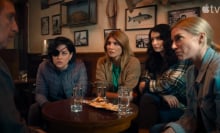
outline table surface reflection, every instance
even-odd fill
[[[61,133],[65,132],[66,133],[70,132],[79,133],[88,133],[86,132],[93,133],[114,133],[121,132],[129,128],[132,119],[133,119],[137,116],[138,110],[136,105],[132,104],[131,104],[130,108],[131,106],[132,113],[124,116],[119,116],[117,112],[107,110],[103,109],[97,108],[92,107],[86,104],[83,104],[83,110],[84,111],[75,113],[76,112],[71,112],[70,107],[70,99],[58,101],[45,105],[45,106],[42,110],[42,112],[44,117],[48,122],[48,132],[53,133]]]

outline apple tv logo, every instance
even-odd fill
[[[202,7],[202,12],[205,13],[219,13],[220,9],[220,6],[216,7],[218,6],[209,5],[207,4],[203,6]]]
[[[204,5],[202,8],[202,12],[205,13],[209,13],[209,8],[208,4]]]

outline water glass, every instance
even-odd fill
[[[130,93],[129,89],[124,86],[119,86],[118,95],[118,114],[120,115],[124,115],[128,114],[129,110],[130,100]]]
[[[106,90],[108,85],[107,82],[103,81],[97,81],[95,82],[96,86],[95,84],[96,88],[96,91],[97,97],[100,97],[104,99],[105,101],[106,99]]]
[[[82,101],[83,103],[83,90],[82,86],[78,84],[79,85],[75,85],[73,88],[73,94],[72,96],[70,108],[71,108],[71,112],[81,112],[83,109],[82,103],[83,105]]]

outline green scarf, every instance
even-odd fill
[[[118,88],[118,81],[121,69],[121,68],[113,64],[112,77],[113,86],[114,86],[113,92],[117,92]]]

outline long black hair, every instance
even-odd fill
[[[145,66],[146,71],[147,69],[150,73],[157,74],[161,74],[165,71],[171,66],[176,63],[177,63],[178,59],[173,49],[172,48],[171,31],[171,29],[169,25],[167,24],[159,24],[152,28],[149,33],[149,41],[148,45],[147,56]],[[157,32],[161,35],[159,37],[164,43],[163,48],[164,46],[164,56],[163,58],[159,52],[155,52],[152,46],[151,33],[153,32]]]

